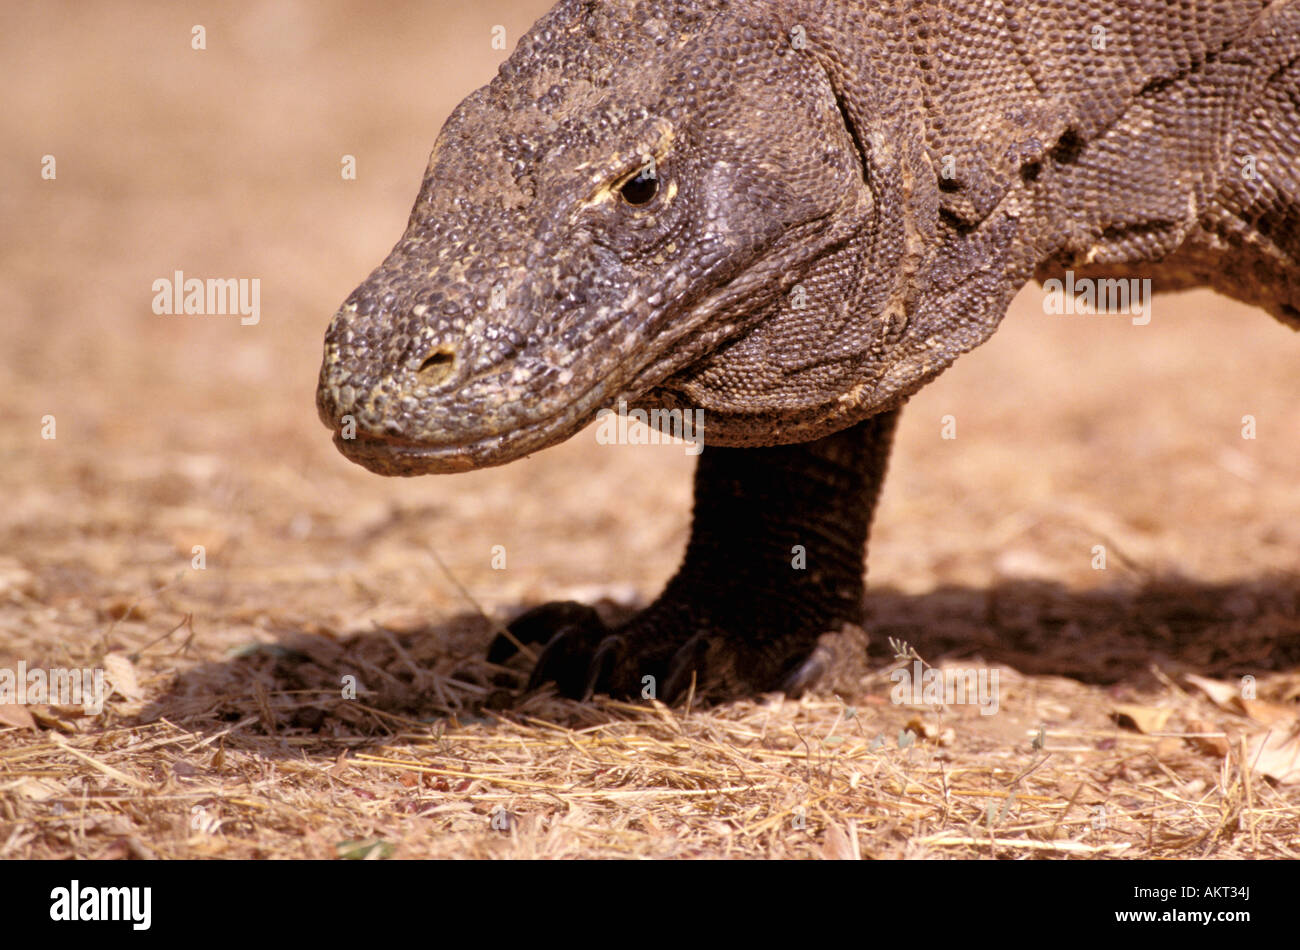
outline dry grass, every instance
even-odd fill
[[[1287,781],[1300,667],[1300,420],[1295,411],[1300,340],[1262,315],[1206,294],[1158,298],[1150,327],[1107,318],[1045,318],[1030,287],[993,341],[961,361],[908,407],[873,539],[866,664],[848,664],[830,687],[797,703],[772,697],[706,709],[560,701],[545,693],[501,709],[518,674],[483,662],[491,626],[434,564],[430,543],[495,623],[548,598],[596,600],[613,616],[650,600],[673,570],[686,536],[691,461],[676,447],[598,446],[590,433],[501,470],[411,481],[384,481],[347,464],[334,450],[311,405],[321,336],[329,314],[396,240],[438,125],[456,101],[494,73],[491,26],[504,23],[513,41],[546,3],[339,5],[250,4],[208,11],[209,51],[188,50],[192,14],[150,5],[16,7],[0,40],[6,92],[0,154],[13,173],[1,190],[0,347],[0,666],[109,666],[119,689],[99,717],[66,710],[1,711],[0,768],[0,857],[666,856],[1019,858],[1296,857],[1300,850],[1300,784]],[[998,714],[891,703],[894,637],[937,666],[997,667],[1001,674]],[[262,277],[263,322],[153,316],[150,282],[179,268],[192,275]],[[60,159],[56,183],[36,176],[45,151]],[[338,178],[342,153],[358,155],[359,179]],[[1214,700],[1188,674],[1230,685]],[[1256,677],[1257,699],[1239,699],[1241,676]],[[1245,414],[1258,419],[1259,439],[1240,438]],[[959,438],[940,439],[941,417],[952,414]],[[57,418],[57,440],[40,438],[43,416]],[[1108,548],[1107,570],[1091,569],[1096,544]],[[490,567],[496,545],[508,551],[508,570]],[[342,696],[343,676],[357,677],[357,699]]]
[[[146,647],[121,622],[99,640],[128,683],[99,718],[36,707],[43,730],[0,731],[0,855],[34,857],[878,857],[1297,857],[1297,794],[1242,765],[1259,755],[1251,742],[1268,729],[1294,728],[1294,716],[1266,724],[1267,713],[1293,710],[1300,677],[1283,673],[1261,679],[1256,707],[1220,706],[1153,669],[1150,689],[1098,689],[1073,680],[1001,670],[998,714],[983,718],[973,706],[894,705],[889,662],[847,669],[820,694],[794,703],[779,696],[704,709],[600,700],[585,706],[538,693],[502,712],[487,708],[509,674],[481,660],[487,624],[468,613],[439,628],[382,626],[363,632],[300,632],[246,645],[217,662],[194,656],[201,633],[187,623]],[[1127,599],[1126,615],[1159,612],[1159,597],[1146,592]],[[1128,637],[1090,639],[1096,655],[1133,647]],[[338,683],[350,674],[363,684],[356,700],[342,698]],[[104,659],[68,651],[57,662],[89,666]],[[1060,594],[1053,616],[1071,610],[1070,597]]]

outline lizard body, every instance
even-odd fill
[[[563,0],[525,36],[493,82],[461,103],[441,130],[403,239],[335,315],[327,334],[317,404],[344,455],[383,475],[451,472],[504,463],[568,438],[621,398],[633,407],[704,410],[706,448],[696,472],[694,525],[682,567],[659,599],[626,625],[610,632],[589,608],[561,603],[531,610],[511,626],[518,637],[547,642],[532,681],[555,680],[570,695],[637,692],[647,674],[672,698],[694,673],[717,694],[782,687],[796,692],[818,674],[817,634],[860,617],[865,544],[899,408],[908,397],[993,333],[1017,290],[1036,276],[1149,277],[1157,290],[1209,285],[1300,328],[1300,0],[833,0],[675,0]],[[791,548],[805,548],[810,569],[792,570]]]

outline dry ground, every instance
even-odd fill
[[[505,25],[511,46],[545,3],[6,5],[0,16],[0,61],[7,101],[0,122],[0,327],[0,485],[0,666],[106,666],[117,688],[104,713],[0,707],[0,855],[5,857],[552,856],[1297,857],[1300,799],[1294,756],[1300,658],[1300,339],[1262,314],[1205,293],[1160,298],[1150,327],[1111,317],[1045,317],[1036,286],[1023,293],[999,334],[913,401],[906,413],[872,545],[868,664],[800,703],[771,698],[705,710],[561,702],[545,694],[503,713],[484,705],[496,685],[481,656],[492,624],[547,598],[601,599],[613,613],[649,600],[672,571],[686,537],[691,461],[679,447],[598,447],[592,433],[500,470],[401,482],[371,476],[336,454],[312,407],[321,336],[332,310],[398,238],[437,129],[456,101],[494,74],[491,27]],[[893,636],[930,661],[1001,670],[999,713],[890,703]],[[261,277],[262,321],[153,315],[151,282],[180,269],[193,276]],[[1188,673],[1229,685],[1216,701]],[[359,700],[340,698],[341,676],[358,677]],[[341,180],[342,155],[357,156],[358,180]],[[207,27],[207,51],[190,50],[193,24]],[[1256,677],[1257,700],[1239,699],[1242,675]],[[44,154],[56,156],[57,180],[39,178]],[[505,546],[508,570],[491,569],[492,546]],[[941,439],[941,417],[952,414],[958,438]],[[1108,548],[1107,570],[1091,567],[1096,544]],[[1241,438],[1244,415],[1257,419],[1258,439]],[[191,568],[194,545],[205,546],[206,570]],[[55,417],[57,438],[42,439],[44,416]],[[467,595],[434,562],[436,550]]]

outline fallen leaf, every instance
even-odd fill
[[[1241,707],[1237,701],[1240,693],[1239,686],[1198,676],[1194,674],[1185,674],[1184,679],[1189,683],[1201,689],[1217,706],[1228,711],[1236,713],[1241,712]]]
[[[1199,733],[1204,735],[1189,736],[1187,740],[1200,752],[1221,758],[1228,753],[1229,744],[1226,736],[1211,723],[1196,718],[1188,722],[1188,731],[1192,733]]]
[[[74,724],[62,718],[52,711],[51,707],[44,705],[37,705],[30,708],[31,715],[39,726],[55,729],[64,734],[75,734],[77,730]]]
[[[1129,726],[1144,734],[1162,731],[1173,711],[1169,709],[1131,704],[1117,704],[1112,707],[1112,714],[1121,726]]]
[[[143,692],[139,687],[134,664],[124,654],[111,653],[104,656],[101,662],[113,691],[117,693],[127,700],[137,700],[143,698]]]
[[[36,724],[30,712],[25,705],[13,703],[0,704],[0,725],[36,729]]]
[[[1270,726],[1295,722],[1300,709],[1282,704],[1260,700],[1239,698],[1238,703],[1249,717],[1262,724]]]
[[[1285,785],[1300,783],[1300,728],[1289,732],[1272,730],[1257,735],[1248,741],[1247,760],[1254,770]]]
[[[63,719],[68,720],[80,718],[89,715],[86,710],[85,705],[67,705],[51,704],[47,707],[53,714],[58,716]]]

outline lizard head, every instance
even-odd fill
[[[761,4],[730,5],[723,0],[664,2],[565,0],[527,34],[491,84],[472,95],[452,113],[436,142],[406,232],[382,264],[349,296],[328,327],[317,407],[344,455],[378,473],[398,475],[458,471],[500,464],[566,439],[619,400],[717,407],[726,440],[729,400],[748,410],[745,379],[728,379],[724,353],[783,308],[789,291],[814,263],[851,244],[873,206],[858,150],[824,69],[792,43],[791,25],[757,12]],[[743,423],[730,444],[745,443]]]

